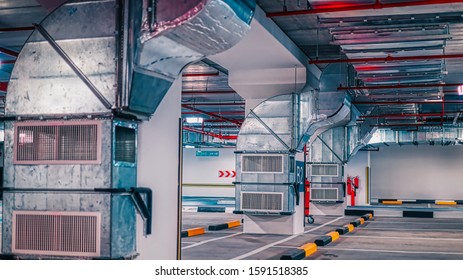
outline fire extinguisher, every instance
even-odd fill
[[[359,186],[359,178],[358,176],[351,178],[349,175],[347,178],[347,194],[350,195],[351,199],[351,206],[355,206],[355,201],[356,191]]]
[[[305,182],[305,190],[304,215],[307,219],[307,222],[310,224],[314,223],[314,219],[312,215],[310,215],[310,183],[307,179]]]

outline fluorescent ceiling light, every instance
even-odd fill
[[[457,88],[458,94],[459,95],[463,95],[463,85],[459,85]]]
[[[195,148],[195,146],[189,145],[185,145],[185,148]]]
[[[201,117],[187,117],[186,120],[187,123],[203,123],[203,118]]]

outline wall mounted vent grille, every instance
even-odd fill
[[[256,211],[279,211],[279,212],[283,211],[283,193],[279,193],[271,192],[273,193],[261,192],[241,192],[241,210]]]
[[[100,234],[101,220],[100,213],[92,212],[75,212],[27,211],[13,211],[13,229],[12,252],[16,254],[42,255],[84,257],[100,257]]]
[[[338,188],[311,188],[310,191],[310,197],[312,201],[319,201],[334,202],[339,201],[338,190]]]
[[[283,155],[242,155],[242,172],[255,173],[283,173]]]
[[[115,126],[115,161],[119,162],[136,163],[136,129],[125,127],[119,126]]]
[[[99,164],[101,161],[101,122],[97,121],[78,121],[56,122],[19,122],[15,123],[14,156],[14,164]]]
[[[311,167],[311,176],[333,177],[338,177],[339,175],[338,165],[336,164],[312,164]]]

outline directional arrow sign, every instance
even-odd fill
[[[228,171],[226,171],[226,176],[224,177],[228,177],[226,178],[230,177],[231,173]]]
[[[233,178],[236,177],[236,172],[234,171],[232,171],[232,176]]]
[[[219,178],[222,178],[224,176],[224,172],[220,170],[219,171]]]

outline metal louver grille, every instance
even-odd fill
[[[116,126],[115,131],[115,161],[121,162],[136,163],[136,130],[134,129],[120,126]]]
[[[314,176],[336,177],[338,177],[338,165],[334,164],[315,164],[311,165],[311,175]]]
[[[310,191],[310,196],[311,200],[316,201],[330,201],[335,202],[339,200],[338,195],[338,188],[311,188]]]
[[[241,192],[241,210],[268,211],[283,211],[283,193],[278,193],[272,192],[274,193],[256,192]]]
[[[70,121],[66,122],[32,122],[16,123],[15,131],[14,152],[14,164],[54,164],[77,163],[97,164],[100,163],[101,145],[101,123],[97,121]]]
[[[242,155],[242,172],[250,172],[271,173],[283,173],[283,155]]]
[[[66,256],[97,257],[100,256],[100,213],[86,212],[57,212],[35,211],[13,211],[13,237],[12,252],[19,254],[31,254]]]

